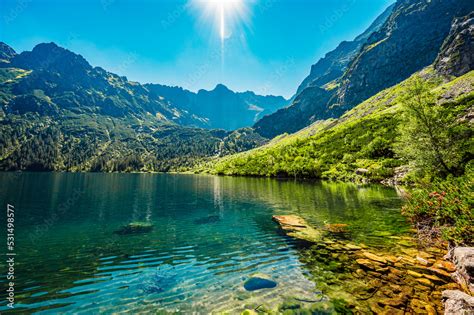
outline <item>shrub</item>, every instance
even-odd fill
[[[408,215],[417,228],[422,241],[429,243],[441,237],[452,244],[459,245],[472,245],[474,233],[473,194],[474,181],[472,176],[474,172],[468,172],[465,176],[459,177],[452,177],[442,180],[436,180],[431,184],[425,185],[412,191],[410,198],[402,210],[404,214]]]

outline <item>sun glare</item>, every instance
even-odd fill
[[[194,0],[193,3],[199,10],[201,14],[201,19],[205,22],[212,22],[221,41],[223,41],[232,36],[232,32],[238,27],[248,22],[249,13],[247,3],[243,0]]]

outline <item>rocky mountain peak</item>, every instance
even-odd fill
[[[458,16],[463,16],[474,10],[474,2],[470,0],[399,0],[396,4],[391,15],[380,30],[371,36],[358,55],[350,65],[341,80],[342,86],[338,91],[339,101],[347,110],[381,90],[398,83],[407,78],[415,72],[433,63],[438,55],[439,50],[449,33],[453,19]]]
[[[15,56],[16,56],[16,54],[15,50],[8,45],[3,42],[0,42],[0,60],[3,60],[8,61]]]
[[[217,84],[213,90],[215,92],[231,92],[231,90],[224,85],[222,84]]]
[[[474,69],[474,54],[472,53],[474,50],[474,12],[471,12],[470,14],[461,18],[456,18],[453,22],[450,33],[446,39],[435,62],[435,68],[440,74],[449,75],[460,76]]]
[[[76,73],[79,71],[87,71],[92,70],[92,66],[80,55],[74,53],[51,42],[52,43],[42,43],[35,46],[32,51],[23,52],[15,57],[12,61],[13,65],[20,68],[36,70],[46,70],[65,74],[73,72]]]

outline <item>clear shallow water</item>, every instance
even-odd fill
[[[162,311],[200,312],[219,311],[239,311],[247,307],[263,304],[274,307],[288,297],[314,298],[318,293],[318,287],[309,280],[308,271],[300,260],[298,244],[280,233],[271,216],[277,214],[299,214],[317,227],[327,223],[350,223],[348,238],[357,243],[363,243],[371,247],[390,247],[390,240],[387,236],[405,234],[409,227],[400,213],[401,202],[394,190],[380,186],[358,186],[351,184],[323,182],[303,182],[283,180],[182,175],[148,174],[124,174],[0,173],[0,197],[4,204],[13,204],[16,209],[16,312],[63,313],[102,313]],[[245,280],[255,273],[263,273],[273,278],[279,284],[274,288],[248,292],[243,287]],[[131,221],[147,221],[154,224],[153,231],[145,234],[120,236],[112,233]],[[2,289],[0,307],[2,313],[6,310],[4,289]],[[1,228],[0,235],[5,240],[5,228]],[[1,226],[5,227],[5,216],[1,216]],[[3,260],[0,269],[7,270]],[[5,289],[5,277],[0,284]]]

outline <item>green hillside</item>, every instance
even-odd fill
[[[379,93],[362,103],[339,118],[317,122],[296,134],[279,136],[265,146],[249,151],[214,160],[197,170],[218,174],[227,175],[316,178],[342,180],[365,181],[381,181],[405,173],[410,163],[401,156],[396,148],[399,140],[402,116],[401,99],[406,96],[408,87],[420,78],[429,87],[439,106],[450,113],[455,124],[453,131],[459,133],[462,151],[456,153],[460,156],[459,163],[464,164],[473,156],[472,131],[469,119],[463,119],[467,111],[474,103],[474,71],[451,80],[438,76],[430,66],[401,83]]]

